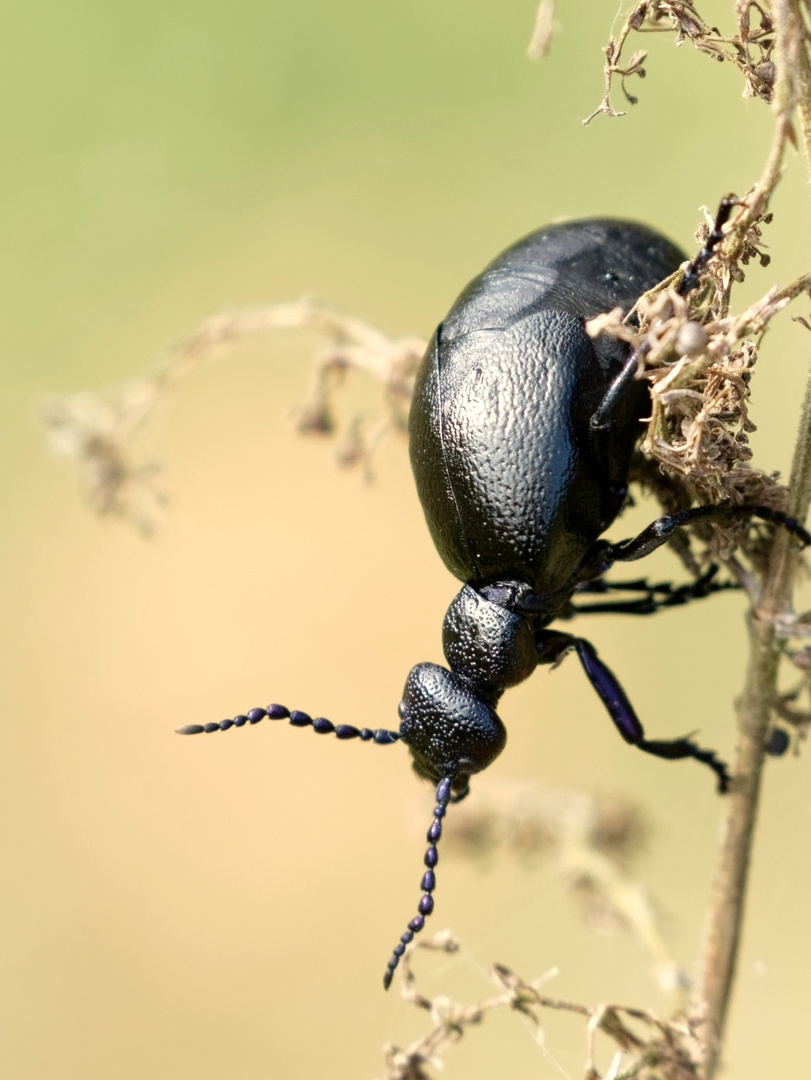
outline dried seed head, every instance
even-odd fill
[[[676,343],[676,348],[681,355],[692,356],[700,355],[706,347],[708,340],[708,335],[704,327],[694,321],[688,321],[682,325],[678,332]]]

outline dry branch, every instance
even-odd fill
[[[208,318],[176,347],[168,362],[153,375],[141,378],[106,394],[82,393],[52,399],[43,405],[43,417],[52,450],[76,463],[87,502],[99,514],[121,517],[149,536],[166,496],[154,485],[159,468],[155,463],[137,464],[131,460],[130,441],[156,410],[192,374],[219,352],[249,337],[285,329],[313,329],[327,336],[330,344],[316,356],[310,394],[298,413],[297,426],[301,433],[332,433],[335,427],[332,399],[349,372],[360,372],[371,377],[381,396],[380,409],[370,417],[355,416],[345,430],[336,455],[343,466],[361,464],[368,470],[373,449],[390,428],[404,433],[415,372],[427,343],[413,335],[394,340],[363,319],[338,311],[310,297],[295,302],[225,313]]]

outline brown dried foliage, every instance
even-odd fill
[[[639,99],[628,90],[626,83],[632,77],[645,78],[647,50],[638,50],[624,63],[621,57],[628,39],[632,33],[671,34],[678,46],[688,41],[698,51],[717,61],[732,63],[744,76],[744,96],[754,96],[771,103],[776,75],[776,69],[772,56],[775,44],[774,24],[768,5],[762,6],[754,0],[739,0],[735,5],[737,33],[726,36],[705,21],[694,5],[686,0],[641,0],[627,15],[618,34],[610,38],[604,50],[606,58],[604,96],[599,106],[583,123],[588,123],[600,113],[614,117],[626,114],[614,109],[611,103],[611,95],[615,78],[619,78],[623,95],[629,104],[636,105]]]
[[[804,276],[785,289],[773,288],[739,314],[730,313],[731,284],[743,280],[743,268],[754,259],[766,267],[770,258],[763,250],[762,229],[773,219],[768,211],[746,222],[745,215],[757,193],[755,189],[739,201],[738,213],[728,225],[729,243],[725,240],[715,249],[698,286],[686,299],[677,292],[680,275],[644,295],[627,317],[619,309],[591,320],[586,329],[593,335],[604,333],[625,341],[637,351],[639,363],[638,377],[649,382],[652,407],[640,448],[645,460],[636,462],[635,477],[659,498],[668,514],[690,506],[723,503],[759,505],[785,511],[787,490],[776,477],[753,466],[748,437],[756,428],[749,416],[750,383],[759,347],[770,320],[801,292],[811,287],[811,275]],[[762,526],[703,526],[692,531],[707,542],[703,559],[728,557],[738,545],[757,561]],[[695,239],[704,246],[713,227],[709,220],[698,229]],[[663,484],[656,475],[657,471],[667,480]]]
[[[413,956],[421,950],[454,954],[461,948],[453,935],[446,931],[432,937],[419,939],[408,946],[400,964],[400,975],[403,998],[430,1015],[432,1026],[427,1033],[404,1049],[389,1043],[384,1049],[386,1072],[379,1080],[431,1080],[429,1069],[441,1066],[441,1055],[461,1039],[469,1028],[480,1025],[493,1010],[508,1008],[522,1015],[540,1045],[544,1040],[543,1011],[569,1012],[585,1020],[585,1060],[582,1080],[661,1080],[693,1080],[700,1075],[685,1049],[692,1037],[689,1026],[681,1021],[666,1021],[650,1010],[611,1004],[590,1006],[549,996],[542,990],[557,974],[555,968],[528,983],[504,965],[492,964],[488,974],[500,993],[481,1002],[465,1006],[445,996],[429,998],[417,991],[411,963]],[[607,1037],[616,1048],[606,1072],[598,1068],[596,1039],[598,1032]]]

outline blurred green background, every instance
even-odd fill
[[[152,370],[175,340],[220,309],[319,294],[395,334],[429,334],[463,285],[509,242],[553,218],[604,213],[650,221],[691,251],[700,208],[755,182],[768,146],[771,117],[762,102],[742,101],[734,72],[654,36],[640,104],[621,120],[580,124],[602,96],[602,51],[617,5],[564,3],[550,59],[537,66],[526,60],[534,2],[216,0],[47,0],[4,7],[0,40],[0,232],[3,651],[1,1077],[16,1080],[250,1080],[268,1076],[354,1078],[381,1075],[383,1042],[409,1043],[428,1020],[379,985],[386,957],[414,907],[431,792],[412,777],[403,752],[318,740],[284,726],[185,741],[171,731],[275,700],[339,721],[391,726],[407,670],[419,660],[440,660],[440,621],[456,587],[430,545],[401,442],[384,446],[373,486],[334,466],[331,444],[297,438],[288,417],[307,390],[312,334],[249,342],[199,374],[161,414],[145,443],[165,461],[173,499],[166,523],[150,543],[116,522],[95,520],[81,504],[70,467],[48,455],[36,411],[43,394],[109,387]],[[643,806],[653,832],[638,872],[659,900],[677,957],[692,962],[711,873],[720,804],[703,769],[658,763],[622,745],[574,661],[509,693],[501,707],[511,741],[492,774],[628,796]],[[530,978],[558,964],[553,993],[589,1002],[618,1001],[667,1009],[640,946],[624,937],[597,938],[585,927],[549,866],[532,873],[500,857],[487,869],[445,858],[433,929],[452,925],[467,949],[456,961],[418,961],[425,993],[486,998],[485,965],[498,959]],[[809,1003],[810,814],[807,761],[792,757],[770,764],[729,1047],[730,1076],[753,1078],[796,1069]],[[700,729],[703,742],[730,753],[733,699],[743,679],[742,600],[732,596],[648,621],[605,619],[582,626],[622,679],[654,738]],[[581,1022],[553,1017],[542,1050],[515,1016],[495,1016],[446,1055],[446,1078],[579,1076],[585,1050]],[[786,471],[807,363],[807,334],[786,316],[769,337],[753,395],[759,464]],[[808,187],[796,160],[775,201],[771,269],[751,269],[742,300],[808,267]],[[623,536],[654,513],[644,506],[611,533]],[[704,16],[729,27],[726,7],[713,5]],[[666,552],[650,573],[679,574]]]

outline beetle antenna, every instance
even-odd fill
[[[394,949],[383,979],[384,990],[388,990],[391,984],[394,972],[407,946],[413,939],[415,934],[423,929],[426,917],[432,913],[434,906],[433,891],[436,883],[434,869],[438,861],[437,844],[442,834],[442,819],[445,815],[451,796],[452,776],[446,776],[440,782],[436,791],[436,805],[433,812],[434,819],[427,833],[429,844],[424,859],[426,870],[422,877],[421,886],[423,893],[418,905],[418,914],[409,921],[407,930],[401,935],[400,942]]]
[[[297,710],[290,710],[280,704],[270,704],[265,708],[254,708],[231,719],[224,719],[218,723],[190,724],[175,729],[176,733],[184,735],[192,735],[230,729],[232,727],[242,727],[248,724],[255,725],[266,717],[272,720],[288,719],[290,724],[296,727],[305,727],[312,726],[315,732],[321,734],[333,733],[341,740],[359,738],[363,741],[372,741],[381,745],[388,745],[400,740],[400,732],[387,729],[378,729],[360,728],[346,724],[336,725],[324,717],[311,718],[307,713]]]

